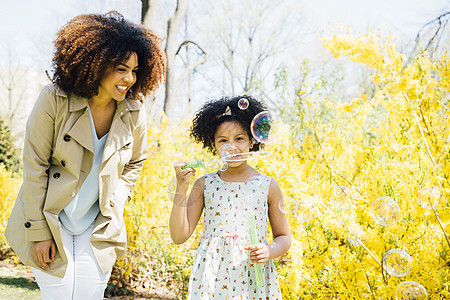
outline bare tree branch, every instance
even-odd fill
[[[423,25],[416,35],[415,44],[412,54],[416,53],[418,46],[419,48],[420,41],[423,35],[423,31],[429,28],[435,26],[436,25],[437,27],[431,37],[428,41],[424,51],[429,51],[434,41],[436,45],[434,51],[430,55],[432,56],[433,54],[439,46],[440,39],[448,24],[450,16],[450,11],[447,11],[436,18],[430,21]]]

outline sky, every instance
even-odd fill
[[[138,20],[140,16],[140,0],[24,0],[0,0],[3,8],[3,16],[0,20],[0,51],[0,64],[4,63],[5,49],[15,52],[19,64],[29,65],[40,61],[39,53],[47,53],[51,56],[51,43],[57,30],[71,18],[80,13],[93,12],[106,12],[113,9],[118,9],[127,19]],[[437,17],[442,12],[450,10],[450,0],[307,0],[302,0],[304,9],[303,13],[314,34],[323,32],[330,26],[340,23],[350,26],[354,29],[363,31],[369,28],[378,28],[387,33],[393,34],[400,39],[412,40],[423,25],[427,22]],[[45,56],[42,60],[49,60]],[[278,0],[282,4],[283,0]]]

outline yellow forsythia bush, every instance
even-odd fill
[[[20,187],[20,183],[21,179],[16,177],[10,172],[6,170],[3,164],[0,164],[0,232],[2,233],[0,237],[0,259],[4,259],[6,255],[10,254],[11,251],[3,234],[6,228],[8,218],[13,207],[16,196]]]
[[[431,299],[450,299],[450,244],[445,235],[450,230],[449,187],[450,163],[450,91],[449,58],[446,54],[433,61],[424,53],[407,62],[402,54],[397,51],[392,38],[370,33],[354,36],[349,31],[340,30],[323,40],[324,45],[336,57],[345,57],[374,71],[373,82],[376,89],[372,96],[362,94],[350,103],[333,102],[328,99],[314,99],[307,89],[299,91],[295,109],[298,122],[291,122],[289,126],[276,121],[274,128],[276,140],[265,147],[271,154],[263,159],[250,161],[255,168],[272,177],[280,184],[286,201],[309,199],[311,210],[296,210],[298,217],[290,212],[287,216],[293,237],[293,245],[287,254],[276,260],[277,269],[284,299],[395,299],[396,288],[404,281],[413,281],[423,285]],[[166,287],[168,297],[179,298],[185,297],[190,270],[201,233],[201,225],[184,245],[174,245],[170,239],[168,224],[175,183],[174,172],[171,163],[179,159],[191,160],[201,158],[208,160],[212,157],[189,139],[187,132],[190,124],[186,122],[172,128],[163,116],[161,124],[149,126],[150,154],[135,189],[133,198],[125,209],[125,219],[128,231],[129,250],[125,258],[117,262],[111,280],[114,285],[136,290],[143,289],[150,291]],[[410,272],[402,277],[390,276],[380,264],[389,249],[402,249],[411,256]],[[392,198],[399,207],[397,218],[390,226],[383,226],[374,221],[371,208],[375,200],[384,196]],[[2,224],[4,228],[18,185],[4,169],[0,169],[0,193]],[[435,210],[422,208],[418,201],[418,192],[426,187],[435,187],[441,196]],[[350,192],[347,205],[342,206],[333,194],[334,188],[344,185]],[[198,170],[197,177],[208,170]]]
[[[250,161],[257,169],[277,180],[281,187],[286,201],[308,199],[313,203],[313,213],[303,216],[305,210],[296,212],[309,222],[303,222],[292,213],[287,215],[293,237],[293,245],[288,253],[276,261],[284,299],[395,299],[396,288],[404,281],[413,281],[423,285],[431,299],[450,299],[449,281],[450,245],[444,234],[450,229],[449,196],[450,150],[448,56],[432,62],[424,53],[408,63],[396,49],[392,39],[371,33],[355,37],[344,30],[324,39],[324,44],[336,57],[345,56],[357,63],[365,65],[375,70],[373,80],[376,88],[373,98],[363,94],[349,103],[334,103],[325,99],[312,99],[307,91],[299,91],[297,100],[298,122],[289,125],[274,124],[276,142],[267,144],[266,149],[272,153],[263,159]],[[188,122],[170,129],[165,119],[160,127],[150,127],[149,138],[152,148],[132,201],[126,211],[132,255],[118,264],[130,273],[123,273],[135,282],[154,281],[161,278],[178,280],[178,285],[170,285],[185,294],[189,271],[199,238],[200,228],[188,242],[182,245],[171,244],[167,226],[172,201],[170,193],[174,188],[174,174],[171,164],[179,154],[187,160],[201,158],[210,159],[209,155],[187,138]],[[391,276],[380,265],[386,252],[391,249],[402,249],[411,256],[410,272],[402,277]],[[397,203],[399,210],[394,223],[388,227],[375,222],[371,212],[372,205],[377,198],[387,196]],[[419,205],[417,193],[425,187],[435,187],[442,197],[434,212]],[[348,206],[340,208],[332,191],[339,186],[345,186],[351,191]]]

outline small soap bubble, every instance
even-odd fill
[[[177,185],[177,181],[175,176],[169,180],[169,182],[167,188],[167,194],[169,198],[169,199],[173,199],[176,189]]]
[[[272,122],[272,117],[268,111],[262,111],[254,117],[251,123],[250,129],[253,136],[258,142],[264,143],[268,142],[269,138],[269,133],[271,128]]]
[[[439,204],[441,196],[439,190],[433,187],[425,187],[418,192],[418,201],[421,206],[426,209],[432,210],[432,209],[437,207]]]
[[[428,294],[425,288],[420,284],[416,282],[412,281],[405,281],[398,285],[398,286],[395,293],[395,299],[398,300],[423,300],[428,299]]]
[[[169,200],[173,200],[176,195],[177,187],[177,180],[176,176],[175,176],[170,179],[168,184],[167,187],[167,196]],[[203,195],[203,190],[198,188],[194,188],[194,184],[196,180],[196,176],[191,176],[189,179],[189,188],[187,192],[186,193],[187,196],[195,193],[199,193],[199,195]],[[186,201],[177,205],[188,205],[188,201],[187,200],[189,197],[187,197],[186,196]]]
[[[230,144],[223,144],[223,145],[219,147],[218,152],[219,157],[223,158],[234,155],[235,151],[235,148]]]
[[[242,110],[246,110],[249,106],[249,102],[246,98],[242,98],[238,100],[238,107]]]
[[[375,200],[371,206],[371,210],[374,221],[378,224],[384,226],[389,226],[395,224],[399,218],[400,214],[400,209],[397,203],[392,198],[384,196],[385,197],[380,197]]]
[[[340,210],[344,210],[349,208],[351,206],[352,202],[352,195],[351,191],[348,187],[342,186],[336,186],[332,191],[332,200],[336,209]]]
[[[356,246],[361,246],[362,244],[362,234],[355,230],[350,230],[347,236],[348,241],[353,245]]]
[[[246,185],[252,185],[259,188],[260,187],[261,187],[263,183],[261,177],[262,176],[255,175],[257,176],[253,176],[247,179],[245,182]]]
[[[169,162],[175,167],[184,165],[183,161],[185,161],[185,157],[184,154],[178,151],[174,151],[176,152],[172,152],[169,156]]]
[[[296,209],[297,203],[293,198],[289,197],[285,197],[281,199],[279,203],[279,210],[285,214],[290,214],[294,213],[295,209]]]
[[[212,161],[205,163],[205,172],[208,173],[212,173],[218,171],[226,171],[228,167],[228,163],[226,161],[220,160],[216,160]]]
[[[407,275],[411,269],[411,256],[405,251],[401,249],[390,249],[384,254],[383,259],[383,267],[389,275],[393,276],[400,277]]]
[[[315,206],[311,198],[307,197],[303,198],[298,201],[294,211],[294,215],[295,215],[298,221],[302,223],[311,221],[312,220],[316,217],[317,213],[316,207]]]

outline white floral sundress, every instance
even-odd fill
[[[189,284],[189,292],[188,299],[282,299],[276,271],[272,259],[264,264],[264,286],[259,288],[256,284],[254,266],[249,260],[249,252],[243,248],[250,244],[249,230],[247,223],[247,214],[249,210],[254,212],[256,217],[257,237],[260,243],[267,243],[268,194],[271,178],[264,175],[255,176],[246,182],[227,182],[222,180],[216,172],[205,176],[203,233],[192,268]]]

